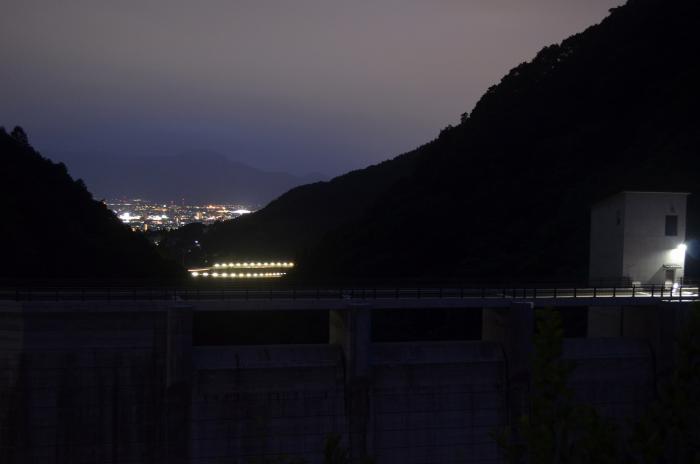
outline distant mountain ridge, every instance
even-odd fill
[[[681,190],[691,192],[689,235],[699,233],[700,191],[700,57],[700,4],[689,0],[630,0],[625,6],[614,9],[603,22],[558,44],[544,48],[532,62],[517,66],[488,91],[457,127],[447,127],[436,140],[387,162],[320,183],[295,188],[254,215],[210,227],[201,239],[210,257],[273,255],[295,256],[299,264],[297,272],[306,279],[457,279],[468,282],[584,281],[587,275],[589,211],[595,201],[624,189],[651,190]]]
[[[174,155],[140,156],[125,154],[113,157],[67,154],[60,157],[68,166],[72,174],[85,180],[88,187],[98,196],[108,198],[139,197],[157,201],[185,201],[192,204],[217,203],[236,203],[259,207],[263,206],[286,191],[298,185],[314,181],[320,178],[313,175],[298,177],[287,173],[263,171],[230,159],[224,155],[213,151],[193,150]]]

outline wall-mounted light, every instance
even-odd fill
[[[670,251],[670,257],[672,261],[678,264],[682,263],[685,259],[685,256],[687,248],[686,244],[682,243],[675,248]]]

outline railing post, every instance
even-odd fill
[[[597,287],[594,287],[593,292],[593,297],[596,298],[597,298]]]
[[[573,289],[573,297],[576,298],[577,298],[577,289],[575,286]]]
[[[662,298],[663,300],[664,295],[664,291],[665,285],[664,283],[661,287],[661,293],[660,298]]]
[[[679,302],[682,302],[682,292],[683,290],[682,283],[679,288]]]
[[[612,295],[614,299],[616,296],[616,287],[613,287],[613,295]]]
[[[652,283],[651,290],[651,296],[653,299],[654,295],[655,285],[653,284]]]
[[[554,287],[553,290],[553,298],[556,299],[557,299],[557,287]]]
[[[636,288],[633,284],[632,291],[632,297],[635,298],[636,294]]]

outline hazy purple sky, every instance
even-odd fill
[[[335,174],[393,157],[435,137],[443,126],[457,122],[461,113],[471,109],[481,94],[518,63],[531,59],[540,48],[600,21],[610,9],[625,0],[255,0],[247,1],[225,0],[3,0],[0,18],[0,126],[24,125],[36,147],[49,157],[60,158],[62,152],[88,152],[100,157],[123,154],[171,154],[191,149],[215,150],[257,167],[301,173],[313,171]]]

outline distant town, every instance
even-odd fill
[[[167,229],[174,229],[190,223],[199,222],[206,224],[235,218],[252,212],[250,206],[238,204],[218,204],[196,205],[178,204],[174,202],[155,202],[143,199],[119,199],[105,201],[108,208],[115,212],[121,221],[129,225],[134,231],[147,231]]]

